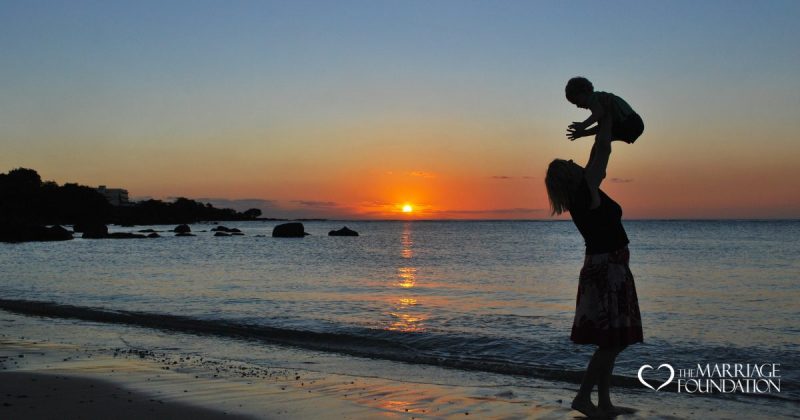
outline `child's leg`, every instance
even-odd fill
[[[613,140],[620,140],[632,145],[643,132],[644,128],[643,122],[640,116],[634,113],[624,120],[618,123],[613,126],[612,134]]]

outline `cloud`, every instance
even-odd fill
[[[433,178],[437,177],[437,174],[433,172],[421,171],[400,172],[390,171],[386,171],[385,174],[389,176],[399,175],[402,176],[407,176],[425,178]]]
[[[273,200],[254,198],[237,199],[217,198],[194,198],[193,200],[205,203],[211,203],[214,207],[221,208],[231,208],[238,211],[244,211],[253,208],[261,209],[264,213],[277,209],[279,206],[277,201]]]
[[[394,206],[397,204],[386,201],[374,200],[371,201],[365,201],[360,203],[360,206],[366,208],[381,208],[389,206]]]
[[[325,207],[323,208],[337,207],[338,205],[337,203],[328,201],[324,201],[302,200],[294,200],[290,202],[293,203],[298,204],[304,207]]]
[[[356,213],[351,209],[330,201],[302,200],[281,201],[266,199],[257,199],[253,198],[245,199],[205,198],[198,198],[197,201],[205,202],[209,202],[216,207],[232,208],[238,211],[244,211],[251,208],[257,208],[262,210],[262,217],[278,218],[283,219],[300,219],[317,218],[332,219],[351,218]]]
[[[529,176],[520,176],[520,177],[501,175],[495,175],[490,177],[493,179],[503,180],[520,179],[537,179],[537,177]]]
[[[536,214],[544,212],[546,209],[536,208],[502,208],[498,209],[470,210],[438,210],[433,213],[448,214],[473,215],[500,214]]]
[[[613,183],[629,183],[634,181],[633,179],[627,178],[611,178],[609,181]]]

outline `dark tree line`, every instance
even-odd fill
[[[173,224],[192,223],[200,221],[220,221],[253,220],[261,215],[261,211],[257,209],[251,209],[244,212],[239,212],[228,208],[218,209],[208,203],[204,204],[187,198],[177,198],[174,202],[170,203],[159,200],[148,200],[137,202],[130,206],[114,208],[115,222],[119,224],[137,225],[150,224]]]
[[[179,198],[171,203],[158,200],[149,200],[133,203],[128,206],[116,207],[109,204],[105,197],[91,187],[69,183],[60,186],[52,181],[43,182],[36,170],[19,168],[0,175],[0,228],[77,223],[156,224],[191,223],[202,221],[217,221],[250,220],[258,218],[261,214],[261,210],[253,209],[243,212],[238,212],[232,209],[219,209],[207,204],[184,198]]]

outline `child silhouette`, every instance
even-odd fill
[[[594,135],[595,139],[586,167],[605,167],[611,151],[611,142],[617,140],[632,144],[642,134],[644,127],[642,119],[625,100],[611,93],[595,91],[591,82],[583,77],[574,77],[568,81],[565,90],[567,100],[580,108],[589,109],[592,114],[584,122],[574,122],[568,126],[567,138],[572,141],[581,137]],[[597,187],[589,186],[591,200],[590,209],[596,209],[600,204],[600,195]],[[605,162],[594,162],[598,155]],[[605,178],[604,171],[600,177]]]
[[[567,100],[578,107],[591,110],[591,116],[582,122],[574,122],[568,126],[567,136],[571,141],[585,136],[596,135],[596,140],[607,142],[618,140],[631,144],[642,134],[644,127],[642,119],[625,100],[611,93],[595,91],[591,82],[583,77],[574,77],[568,81],[565,90]]]

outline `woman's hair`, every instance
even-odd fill
[[[566,86],[565,91],[566,97],[569,102],[574,103],[577,95],[582,93],[589,94],[593,93],[594,89],[592,83],[587,79],[583,77],[572,77],[568,82]]]
[[[571,192],[577,183],[574,177],[574,171],[570,170],[570,165],[575,165],[574,163],[561,159],[554,159],[549,165],[545,179],[545,183],[551,209],[551,215],[558,215],[570,209],[570,201]]]

